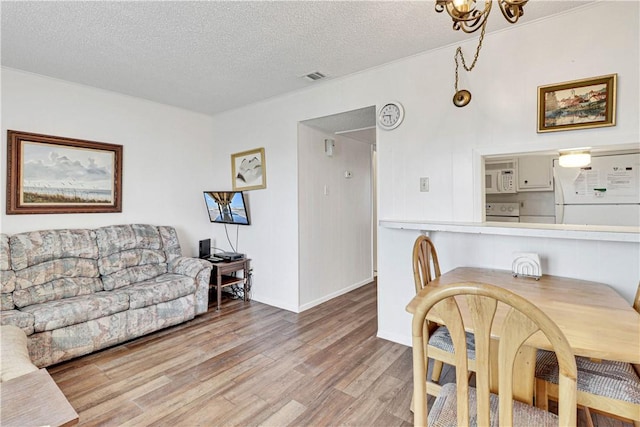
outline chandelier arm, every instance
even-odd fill
[[[436,0],[435,10],[438,14],[446,10],[453,21],[453,30],[461,30],[466,33],[470,33],[474,32],[483,25],[486,21],[491,10],[492,0],[485,0],[485,8],[481,11],[474,9],[468,11],[462,12],[455,8],[452,0]]]
[[[513,24],[517,22],[520,17],[524,15],[524,6],[529,0],[498,0],[499,5],[502,13],[505,18],[509,22]]]

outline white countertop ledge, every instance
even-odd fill
[[[613,241],[635,243],[640,243],[640,227],[553,224],[488,222],[483,223],[467,222],[445,222],[421,220],[380,220],[379,225],[384,228],[415,230],[431,232],[432,231],[460,233],[497,235],[535,237],[586,240]]]

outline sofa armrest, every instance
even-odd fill
[[[208,308],[209,285],[212,266],[210,262],[196,258],[184,257],[180,257],[172,260],[168,263],[168,272],[171,273],[185,275],[194,279],[196,287],[195,315],[205,313]]]
[[[168,272],[188,276],[194,278],[198,278],[198,276],[206,270],[210,273],[212,268],[212,264],[205,260],[189,257],[178,257],[168,263]],[[208,277],[206,281],[208,285]]]

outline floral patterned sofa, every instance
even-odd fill
[[[110,226],[94,229],[43,230],[12,235],[0,235],[1,324],[11,324],[20,328],[27,334],[29,355],[36,366],[44,367],[120,343],[187,320],[207,311],[211,264],[200,259],[183,257],[174,227],[135,224]]]

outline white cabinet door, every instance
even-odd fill
[[[524,156],[518,158],[518,191],[552,191],[553,187],[552,156]]]

